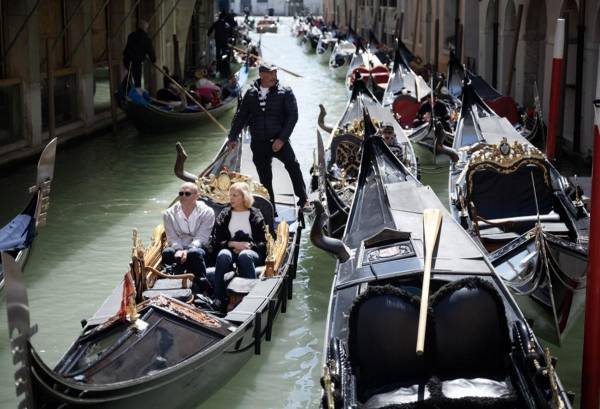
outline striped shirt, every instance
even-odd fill
[[[258,99],[259,99],[259,103],[260,107],[263,112],[266,110],[266,99],[269,89],[261,86],[260,85]]]

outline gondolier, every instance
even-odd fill
[[[234,147],[242,130],[247,124],[250,129],[253,160],[261,182],[269,192],[271,201],[275,209],[275,197],[272,184],[272,174],[271,163],[273,157],[279,159],[284,165],[290,176],[295,194],[298,198],[298,206],[303,207],[306,203],[307,198],[305,186],[299,164],[289,141],[291,135],[298,118],[296,99],[291,89],[280,85],[277,79],[277,67],[264,64],[259,67],[260,77],[246,93],[238,110],[233,120],[229,135],[229,144]]]
[[[123,61],[125,68],[129,70],[136,88],[137,87],[141,87],[142,69],[142,64],[147,55],[153,64],[156,60],[156,56],[152,41],[148,35],[148,22],[141,20],[136,31],[129,34],[126,46],[123,52]]]

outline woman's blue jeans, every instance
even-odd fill
[[[238,254],[228,249],[222,249],[217,256],[215,267],[214,276],[208,272],[208,278],[214,289],[214,297],[224,303],[225,301],[225,293],[226,289],[225,285],[224,276],[227,272],[231,271],[233,267],[233,263],[237,263],[238,274],[240,277],[253,279],[256,278],[255,266],[259,260],[259,256],[254,250],[244,250]]]

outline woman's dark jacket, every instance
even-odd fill
[[[268,142],[278,138],[285,142],[289,139],[296,123],[298,119],[298,111],[295,96],[290,88],[281,86],[278,82],[272,87],[269,90],[266,97],[266,108],[263,113],[259,103],[260,87],[260,80],[257,80],[244,96],[241,104],[234,117],[229,135],[229,140],[236,140],[244,127],[248,124],[253,143],[260,142]]]
[[[211,240],[211,250],[215,258],[220,250],[228,248],[226,242],[233,240],[229,230],[229,225],[231,218],[231,214],[232,210],[231,206],[227,206],[221,211],[217,217],[213,228]],[[251,249],[259,255],[261,262],[265,262],[266,254],[265,222],[262,214],[259,209],[251,206],[249,218],[252,234]],[[247,240],[238,240],[242,242]]]

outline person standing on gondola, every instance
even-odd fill
[[[208,37],[214,32],[216,55],[217,69],[221,77],[226,78],[228,77],[230,72],[229,61],[229,48],[228,44],[232,35],[233,28],[227,21],[229,14],[223,11],[219,15],[218,20],[212,24],[208,31]]]
[[[251,142],[250,146],[253,153],[253,161],[256,167],[261,184],[268,190],[272,204],[275,211],[275,198],[272,182],[272,158],[277,158],[283,163],[290,176],[295,195],[299,198],[298,204],[302,209],[307,201],[307,195],[301,169],[289,140],[298,119],[298,111],[295,96],[290,88],[281,86],[277,78],[277,68],[263,63],[259,68],[259,78],[245,94],[241,104],[233,119],[228,138],[230,147],[234,147],[238,142],[239,135],[245,126],[249,126],[251,137]]]
[[[142,65],[146,57],[147,56],[153,64],[156,60],[156,54],[151,40],[147,33],[149,25],[146,21],[140,20],[136,31],[129,34],[126,46],[123,52],[123,62],[125,67],[129,72],[136,88],[142,87],[141,79],[142,77]]]

